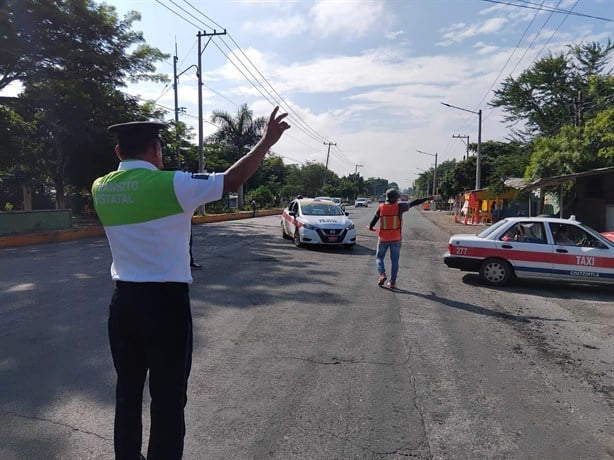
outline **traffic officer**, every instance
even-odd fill
[[[378,231],[379,235],[376,256],[376,265],[379,276],[378,279],[378,285],[383,286],[387,279],[384,260],[387,252],[390,250],[391,269],[390,275],[390,280],[386,285],[392,289],[395,289],[399,265],[402,235],[402,214],[406,212],[411,208],[433,198],[432,196],[425,197],[408,202],[398,202],[400,195],[398,189],[391,188],[386,191],[386,202],[380,203],[376,212],[369,225],[369,230],[375,231],[374,227],[380,219],[381,220]]]
[[[147,458],[170,460],[182,458],[185,431],[184,410],[187,400],[187,383],[191,366],[192,344],[192,325],[188,287],[191,281],[189,246],[191,219],[196,208],[205,203],[219,200],[224,192],[236,191],[256,170],[268,151],[289,127],[284,119],[288,113],[279,114],[276,106],[265,125],[263,136],[253,149],[223,173],[195,174],[179,171],[163,171],[162,142],[158,134],[166,125],[156,121],[122,123],[109,127],[109,131],[117,135],[116,155],[121,160],[118,169],[96,180],[92,187],[95,209],[106,232],[112,255],[111,275],[116,284],[109,310],[108,331],[112,356],[117,375],[114,444],[116,459],[141,459],[142,422],[141,417],[143,387],[148,371],[149,379],[151,424]]]

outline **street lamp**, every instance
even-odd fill
[[[481,142],[482,118],[482,111],[480,108],[477,112],[442,102],[441,103],[442,105],[471,113],[478,115],[479,124],[478,127],[478,141],[476,159],[476,169],[475,188],[476,190],[480,189],[480,179],[481,169],[480,164]]]
[[[437,152],[434,154],[426,152],[419,150],[415,150],[419,153],[428,155],[436,157],[435,158],[433,180],[432,195],[436,195],[436,183],[437,175],[436,177],[437,171],[437,156],[438,156]],[[427,192],[428,194],[428,189]]]

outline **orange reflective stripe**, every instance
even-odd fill
[[[394,230],[400,228],[400,221],[398,216],[396,215],[392,216],[386,215],[387,216],[382,216],[381,229],[386,230]]]

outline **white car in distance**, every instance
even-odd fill
[[[360,197],[356,199],[354,205],[355,208],[360,207],[368,207],[368,200],[365,198],[360,198]]]

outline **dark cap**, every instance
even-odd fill
[[[156,120],[152,120],[148,121],[135,121],[108,126],[108,131],[116,134],[120,137],[127,136],[138,136],[154,138],[158,137],[160,131],[167,127],[166,123]]]
[[[386,191],[386,197],[387,201],[391,202],[395,202],[399,199],[400,195],[399,191],[397,189],[391,188]]]
[[[156,120],[150,120],[148,121],[135,121],[108,126],[108,131],[117,135],[118,142],[120,149],[126,153],[132,153],[146,145],[150,141],[154,139],[159,139],[159,132],[167,127],[166,123]]]

